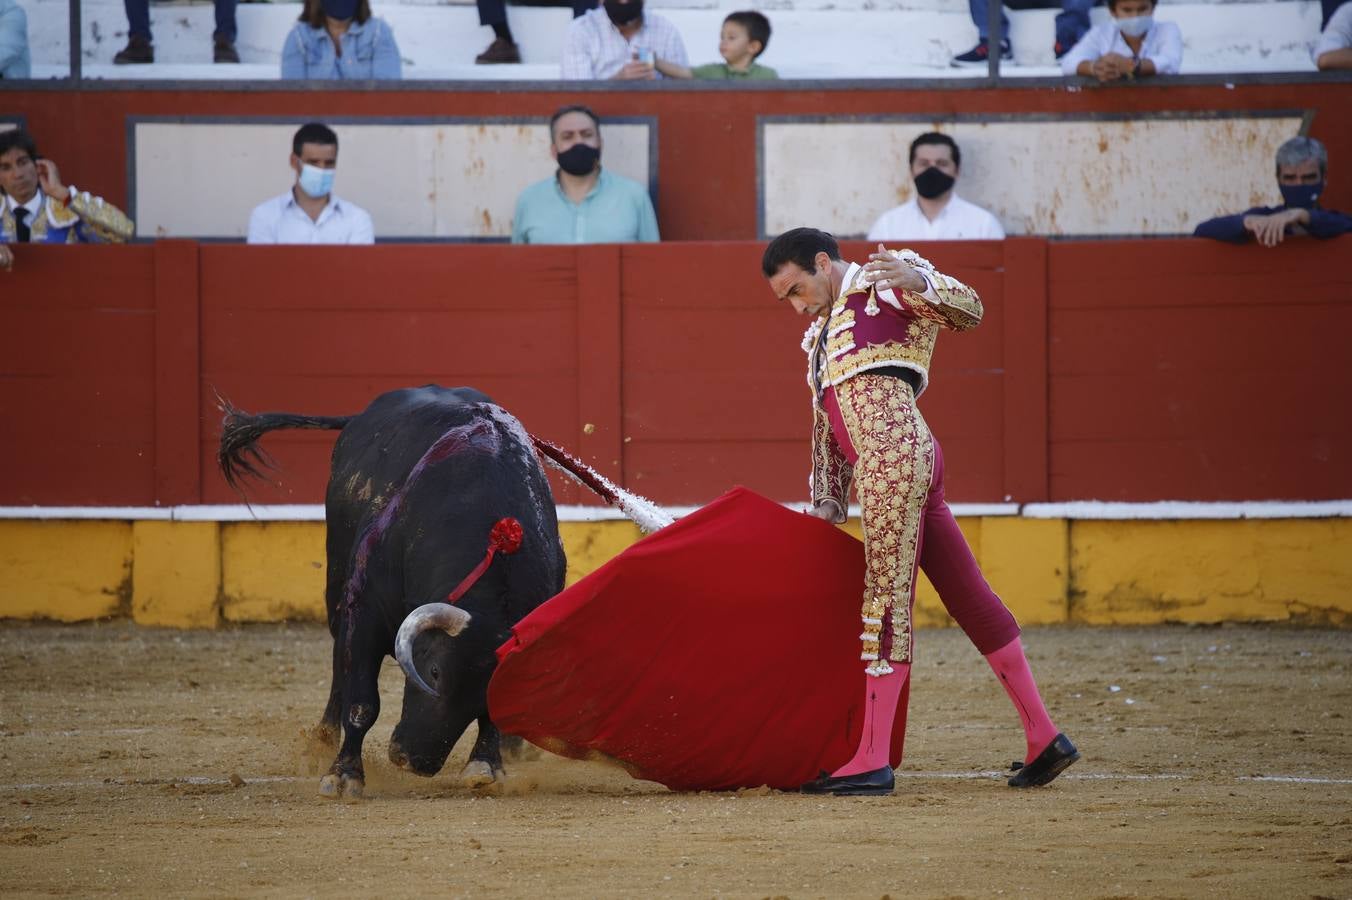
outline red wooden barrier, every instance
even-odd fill
[[[160,251],[151,246],[73,248],[36,246],[17,248],[14,273],[0,272],[0,505],[141,504],[152,503],[157,491],[155,464],[157,446],[155,388],[158,349],[156,328],[157,272]]]
[[[367,248],[260,248],[175,241],[132,247],[22,247],[13,273],[0,274],[0,505],[134,505],[237,502],[215,471],[216,390],[244,409],[355,413],[383,389],[429,382],[476,385],[517,413],[532,430],[570,446],[598,467],[664,504],[702,503],[737,482],[786,501],[805,495],[809,401],[799,340],[805,323],[776,302],[759,273],[759,243],[689,243],[615,247],[390,246]],[[1352,322],[1352,274],[1344,264],[1352,237],[1331,242],[1293,241],[1272,251],[1189,240],[1048,243],[1037,239],[920,245],[919,252],[980,291],[988,311],[982,327],[964,335],[942,335],[922,407],[951,464],[950,496],[958,501],[1352,498],[1352,423],[1345,414],[1352,378],[1342,354]],[[321,502],[333,434],[295,432],[272,435],[267,444],[283,467],[279,487],[257,489],[255,502]],[[845,245],[846,257],[863,258],[866,244]],[[564,503],[586,499],[561,486]]]
[[[1352,373],[1345,360],[1346,336],[1352,332],[1352,237],[1326,242],[1292,240],[1272,250],[1194,241],[1139,241],[1050,245],[1050,479],[1053,499],[1142,500],[1172,497],[1205,500],[1352,498],[1352,419],[1348,415]]]

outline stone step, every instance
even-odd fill
[[[974,44],[977,33],[964,4],[947,0],[944,12],[909,9],[766,9],[775,31],[762,61],[789,78],[967,78],[984,76],[984,68],[954,69],[948,61]],[[213,10],[210,3],[154,5],[151,12],[157,63],[149,66],[113,67],[110,58],[125,44],[127,24],[121,0],[83,0],[83,66],[88,77],[154,79],[272,79],[278,76],[281,46],[301,7],[296,3],[245,3],[238,6],[239,48],[244,65],[210,65]],[[485,80],[555,80],[571,11],[557,7],[511,7],[508,15],[522,52],[523,65],[475,66],[472,59],[492,40],[491,29],[480,26],[472,6],[381,1],[376,9],[392,25],[400,46],[406,79]],[[1309,54],[1318,35],[1321,7],[1313,0],[1262,0],[1218,8],[1213,2],[1162,5],[1158,18],[1179,23],[1185,39],[1184,74],[1315,71]],[[1010,17],[1016,64],[1002,68],[1008,77],[1059,76],[1051,49],[1055,9],[1013,11]],[[68,29],[65,0],[27,0],[36,77],[58,77],[67,73]],[[717,61],[717,36],[724,9],[671,7],[672,0],[653,0],[682,33],[692,63]],[[1106,9],[1096,8],[1093,21],[1107,19]]]

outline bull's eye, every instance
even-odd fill
[[[434,664],[430,668],[430,675],[433,681],[439,680],[439,667]]]

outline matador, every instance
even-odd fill
[[[834,237],[816,229],[798,228],[780,235],[765,250],[761,268],[776,296],[813,320],[804,338],[813,413],[811,492],[814,515],[838,523],[845,521],[852,484],[860,504],[866,566],[860,637],[865,686],[865,722],[855,757],[840,768],[802,786],[803,792],[842,795],[890,794],[895,784],[887,753],[897,707],[910,671],[913,646],[912,616],[917,570],[924,570],[950,614],[988,662],[1019,712],[1027,743],[1024,763],[1008,781],[1014,788],[1048,784],[1080,755],[1049,718],[1026,660],[1017,622],[984,578],[944,498],[944,465],[941,449],[915,403],[928,384],[931,359],[940,328],[964,331],[979,325],[984,309],[975,291],[909,250],[887,251],[881,245],[864,266],[843,261]]]

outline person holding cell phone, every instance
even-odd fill
[[[63,182],[58,165],[53,161],[39,156],[34,138],[22,128],[0,132],[0,244],[46,243],[57,244],[124,242],[134,235],[134,224],[118,209],[102,199]],[[14,264],[13,247],[0,254],[0,268],[8,269]]]
[[[688,57],[679,33],[671,22],[662,16],[644,11],[643,0],[605,0],[602,5],[573,20],[568,33],[562,64],[562,78],[576,80],[650,80],[664,77],[654,64],[657,59],[672,61],[682,66],[688,66]]]

